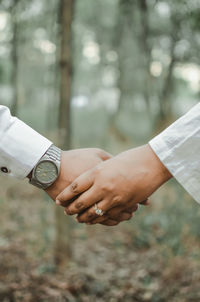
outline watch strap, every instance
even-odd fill
[[[53,161],[59,161],[60,163],[61,157],[61,149],[55,146],[56,145],[51,145],[49,149],[46,151],[45,156],[45,160],[47,156],[49,160],[50,158]]]

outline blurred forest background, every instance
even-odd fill
[[[55,0],[0,0],[0,104],[10,107],[12,113],[65,149],[85,147],[101,147],[114,154],[126,149],[145,143],[199,101],[200,91],[200,0]],[[140,208],[133,219],[115,228],[79,225],[59,212],[46,195],[26,183],[1,177],[0,196],[0,302],[26,301],[71,302],[141,302],[145,301],[160,302],[164,301],[179,302],[200,301],[200,206],[174,181],[170,182],[153,195],[151,207]]]

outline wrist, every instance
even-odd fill
[[[161,161],[157,155],[153,150],[149,144],[147,144],[146,147],[148,151],[153,165],[157,175],[158,175],[159,185],[159,186],[163,184],[173,177],[172,175],[166,167]]]
[[[45,192],[51,196],[53,200],[54,199],[55,199],[58,194],[69,184],[65,178],[64,175],[64,171],[63,171],[64,166],[63,161],[65,151],[61,150],[60,167],[60,171],[58,176],[54,183],[49,187],[46,190],[45,188]],[[65,164],[66,166],[66,163]]]

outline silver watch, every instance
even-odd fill
[[[47,151],[39,161],[34,168],[32,174],[32,176],[29,182],[33,185],[42,189],[46,189],[52,185],[55,182],[59,175],[60,171],[61,154],[61,150],[57,147],[55,145],[51,145],[49,149]]]

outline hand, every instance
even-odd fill
[[[108,215],[109,211],[113,210],[117,207],[121,207],[123,210],[128,209],[145,200],[166,181],[172,177],[171,175],[152,150],[149,145],[145,145],[138,148],[132,149],[122,153],[98,165],[80,176],[69,186],[61,193],[57,197],[57,203],[66,206],[66,213],[71,215],[75,214],[79,214],[77,218],[79,222],[95,222],[101,219],[95,212],[93,204],[97,203],[99,208],[106,214],[103,215]],[[74,197],[79,196],[73,203],[69,204]]]
[[[111,158],[110,154],[100,149],[96,148],[89,148],[87,149],[78,149],[67,151],[62,151],[61,158],[61,167],[60,174],[58,178],[53,185],[49,187],[46,191],[51,198],[55,201],[56,196],[69,185],[73,182],[73,180],[86,171],[92,168],[103,161],[107,160]]]
[[[64,188],[73,182],[74,179],[84,172],[92,168],[98,164],[102,162],[111,158],[110,154],[100,149],[94,148],[89,148],[87,149],[79,149],[67,151],[62,151],[61,162],[61,169],[60,174],[58,178],[54,184],[46,190],[49,196],[54,200],[58,194],[64,190]],[[116,215],[116,210],[106,219],[102,219],[102,224],[109,225],[115,225],[123,220],[127,220],[131,218],[133,214],[133,212],[137,210],[135,206],[126,211],[121,213],[121,209],[119,209],[120,215]],[[116,217],[117,216],[117,220]]]
[[[102,216],[97,216],[99,217],[95,219],[95,218],[89,222],[87,222],[85,223],[91,225],[94,224],[100,224],[108,226],[115,226],[121,222],[128,220],[130,220],[134,215],[134,214],[138,209],[138,204],[132,204],[134,205],[129,204],[129,206],[117,206],[113,208],[107,212]],[[145,200],[145,201],[138,203],[146,206],[150,204],[149,200]],[[80,222],[84,222],[83,221],[79,221],[79,218],[76,219]]]

